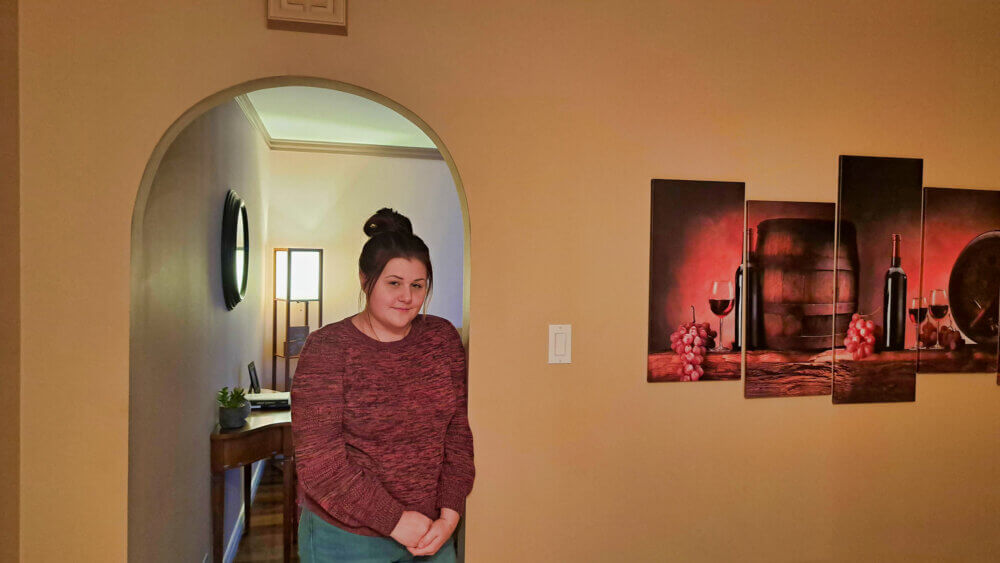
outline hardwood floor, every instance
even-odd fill
[[[251,510],[251,530],[243,535],[233,563],[281,563],[283,552],[282,540],[283,536],[282,522],[283,508],[283,483],[281,470],[267,462]],[[455,535],[459,545],[459,562],[464,561],[464,519]],[[293,544],[291,562],[299,563],[297,544]]]
[[[243,535],[233,563],[282,563],[282,531],[283,489],[281,471],[269,462],[265,468],[251,510],[251,529]],[[293,544],[292,562],[298,562],[297,545]]]

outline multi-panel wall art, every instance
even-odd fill
[[[853,313],[846,334],[835,350],[833,398],[835,403],[914,401],[917,363],[917,326],[908,319],[909,310],[916,305],[915,315],[920,315],[920,252],[922,185],[922,159],[840,156],[839,219],[840,244],[846,247],[847,263],[838,262],[838,273],[850,271],[857,279],[857,312]]]
[[[927,373],[998,372],[998,316],[1000,301],[1000,191],[936,188],[926,188],[924,192],[924,211],[923,292],[927,313],[919,332],[922,342],[918,371]]]
[[[747,249],[738,284],[744,288],[745,298],[736,322],[745,317],[745,332],[740,335],[738,344],[745,348],[746,398],[821,395],[831,394],[834,331],[842,340],[851,316],[857,309],[856,279],[849,265],[858,255],[842,252],[839,257],[844,264],[839,273],[835,271],[837,252],[835,244],[835,204],[829,203],[770,201],[748,201],[746,215]],[[835,300],[835,285],[839,279],[840,298]],[[851,245],[840,245],[842,251]]]
[[[741,376],[740,351],[733,350],[734,330],[733,311],[736,305],[735,273],[741,262],[744,197],[744,183],[674,180],[653,180],[651,190],[651,221],[648,355],[647,381],[668,381],[738,380]]]
[[[1000,383],[1000,191],[922,187],[922,159],[840,156],[839,202],[744,201],[744,183],[653,179],[651,193],[650,283],[647,381],[738,380],[745,368],[744,396],[748,398],[832,395],[834,403],[899,402],[914,401],[917,373],[995,372]]]

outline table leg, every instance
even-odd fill
[[[291,559],[291,541],[293,520],[295,501],[295,495],[293,474],[295,465],[294,462],[294,456],[285,456],[283,472],[284,490],[283,529],[283,562],[289,563]]]
[[[244,517],[244,535],[249,535],[251,527],[252,497],[251,488],[252,484],[253,466],[251,462],[243,466],[243,485]]]
[[[213,561],[216,563],[222,563],[223,559],[223,548],[222,544],[224,509],[224,497],[225,493],[224,482],[224,473],[212,473],[211,478],[212,525],[213,545]]]

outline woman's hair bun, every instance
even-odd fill
[[[365,234],[370,237],[387,232],[400,232],[404,234],[413,235],[412,222],[405,216],[389,208],[382,208],[367,220],[363,229]]]

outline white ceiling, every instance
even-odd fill
[[[331,89],[295,86],[273,88],[256,91],[246,94],[271,138],[276,140],[307,141],[410,147],[436,148],[433,142],[417,127],[402,115],[387,107],[363,97]]]

